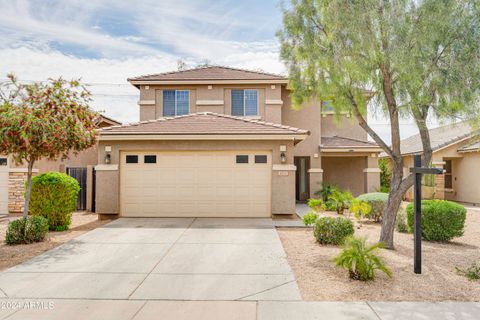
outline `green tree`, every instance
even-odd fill
[[[282,46],[281,55],[288,68],[294,106],[299,107],[308,99],[331,102],[337,115],[346,112],[352,113],[358,123],[391,159],[392,171],[389,199],[383,215],[380,241],[392,249],[396,214],[405,193],[413,185],[413,175],[404,176],[400,144],[399,122],[402,117],[413,119],[418,128],[423,147],[423,165],[429,165],[432,154],[429,133],[426,125],[427,115],[439,118],[478,118],[478,92],[480,78],[479,47],[480,40],[479,14],[480,6],[478,0],[399,0],[395,1],[377,0],[350,1],[330,0],[292,0],[291,4],[283,9],[283,27],[278,36]],[[367,108],[386,115],[390,123],[391,142],[385,141],[366,121]]]
[[[13,75],[8,75],[9,82],[4,83],[0,91],[0,153],[9,154],[17,164],[27,164],[28,170],[23,217],[27,217],[30,197],[32,174],[34,163],[42,158],[53,159],[65,159],[72,150],[75,154],[94,145],[96,140],[95,123],[96,113],[89,108],[90,94],[77,80],[67,81],[60,79],[51,79],[46,82],[27,84],[19,83]]]

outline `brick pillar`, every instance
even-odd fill
[[[27,168],[12,168],[9,172],[8,203],[8,207],[9,213],[22,213],[24,208],[24,200],[25,182],[27,179]],[[38,169],[34,169],[33,173],[34,177],[38,173]]]
[[[435,199],[445,200],[445,181],[444,174],[435,175],[434,200]],[[445,161],[433,161],[432,164],[433,167],[438,168],[442,170],[444,170]]]

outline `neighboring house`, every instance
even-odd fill
[[[379,187],[378,146],[368,141],[366,134],[353,119],[345,115],[337,123],[327,105],[322,109],[319,102],[306,103],[301,110],[293,110],[287,87],[288,79],[279,75],[215,66],[144,76],[128,79],[140,92],[140,123],[106,128],[100,131],[96,187],[96,212],[102,215],[157,217],[269,217],[275,214],[295,214],[295,201],[303,201],[314,195],[324,181],[352,191],[356,195],[366,192],[376,191]]]
[[[52,160],[42,159],[34,164],[34,174],[52,171],[66,172],[77,179],[81,185],[82,189],[79,195],[78,206],[78,210],[92,210],[92,185],[93,181],[92,170],[97,163],[98,159],[98,152],[97,145],[94,146],[75,155],[72,152],[68,159],[50,161]],[[27,174],[27,169],[25,165],[17,165],[7,157],[0,157],[0,215],[10,213],[19,213],[23,211],[24,201],[24,186]],[[114,125],[120,125],[121,123],[101,114],[95,121],[99,129]]]
[[[438,167],[444,169],[444,174],[440,175],[425,175],[423,181],[423,198],[430,199],[443,199],[450,200],[472,204],[480,204],[480,144],[478,141],[478,131],[474,130],[467,122],[462,122],[443,126],[429,130],[432,149],[433,151],[432,162],[432,166]],[[409,173],[409,168],[413,167],[413,155],[424,153],[423,152],[420,136],[417,134],[401,141],[401,151],[404,156],[405,175]],[[412,188],[406,193],[406,198],[410,200],[414,197]]]

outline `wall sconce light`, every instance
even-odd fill
[[[285,163],[287,160],[286,154],[283,152],[282,151],[280,155],[281,163]]]
[[[104,160],[105,164],[110,164],[111,162],[111,146],[106,146],[105,149],[105,156]]]

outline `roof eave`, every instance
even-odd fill
[[[190,80],[146,80],[130,79],[126,79],[129,83],[137,87],[140,85],[183,85],[206,84],[267,84],[288,84],[288,79],[212,79]]]
[[[106,133],[104,132],[99,135],[98,140],[101,141],[110,141],[133,140],[293,140],[297,143],[306,139],[309,133],[297,133],[275,134],[169,134],[147,133]]]

